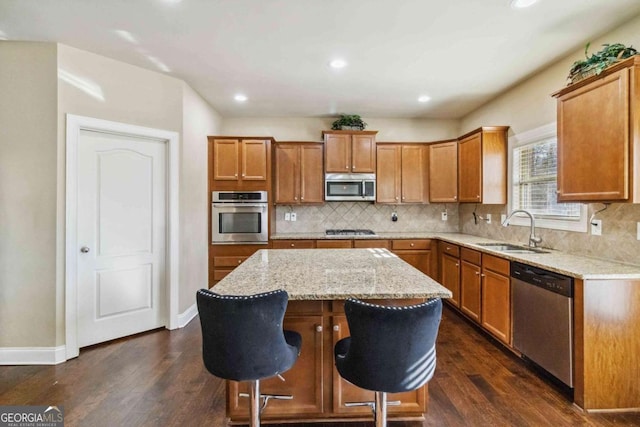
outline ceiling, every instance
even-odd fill
[[[410,118],[460,118],[511,86],[640,13],[640,0],[543,0],[528,9],[511,9],[507,0],[123,0],[1,0],[0,5],[0,39],[58,42],[182,79],[204,97],[223,117],[302,116],[315,117],[332,116],[340,113],[359,114],[365,117]],[[332,69],[327,64],[337,57],[349,63],[344,69]],[[233,99],[236,93],[244,93],[249,99],[242,103]],[[430,102],[421,103],[416,100],[422,95],[431,96]]]

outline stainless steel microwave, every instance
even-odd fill
[[[237,244],[268,244],[268,213],[267,192],[263,191],[245,192],[221,191],[213,191],[212,196],[212,243]]]
[[[376,174],[325,174],[325,201],[375,201],[376,191]]]

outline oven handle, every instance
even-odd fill
[[[256,207],[265,208],[267,204],[215,204],[214,202],[213,207],[216,208],[241,208],[245,207],[249,208],[250,207]]]

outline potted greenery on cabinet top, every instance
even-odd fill
[[[355,130],[360,131],[364,130],[367,125],[361,118],[359,115],[341,115],[340,118],[333,122],[332,126],[332,130]]]
[[[588,77],[601,74],[607,67],[621,60],[638,54],[637,50],[632,47],[627,47],[623,44],[619,43],[611,44],[604,44],[603,49],[589,56],[588,51],[590,43],[585,46],[585,59],[574,62],[570,70],[568,78],[570,84],[575,83]]]

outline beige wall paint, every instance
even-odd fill
[[[510,135],[517,134],[556,121],[556,100],[549,95],[566,85],[566,78],[573,62],[584,57],[584,50],[580,49],[547,68],[539,72],[462,119],[460,131],[461,134],[482,125],[493,124],[505,124],[511,126]],[[603,236],[594,236],[584,233],[540,229],[538,234],[544,238],[543,245],[549,247],[581,255],[603,257],[613,260],[636,264],[640,263],[640,241],[636,240],[636,223],[639,219],[640,205],[614,204],[608,210],[598,215],[603,221]],[[459,212],[461,232],[501,240],[519,243],[527,243],[529,228],[520,226],[501,227],[495,220],[490,226],[484,223],[474,224],[472,214],[474,207],[470,205],[461,205]],[[639,48],[640,44],[640,16],[630,21],[596,40],[592,41],[590,52],[599,51],[604,43],[621,43]],[[477,208],[480,214],[491,213],[496,218],[506,211],[506,206],[481,206]],[[593,211],[601,209],[602,204],[590,204],[588,210],[590,215]]]
[[[261,118],[225,118],[222,124],[221,135],[261,136],[272,136],[279,141],[322,141],[322,130],[331,130],[331,125],[335,118],[315,118],[263,117]],[[378,130],[377,140],[389,142],[428,142],[456,138],[460,124],[458,120],[395,119],[375,118],[362,118],[368,125],[366,130]]]
[[[56,156],[57,151],[56,128],[57,124],[56,109],[57,90],[56,69],[56,45],[43,43],[0,42],[0,277],[0,347],[53,346],[56,340],[55,308],[56,304]]]
[[[221,117],[187,84],[183,84],[183,129],[181,153],[180,202],[181,209],[180,220],[180,266],[180,282],[179,311],[183,312],[195,303],[195,294],[198,289],[208,287],[208,250],[209,246],[208,231],[208,199],[207,194],[208,166],[207,159],[208,151],[207,136],[218,134],[220,130]]]

